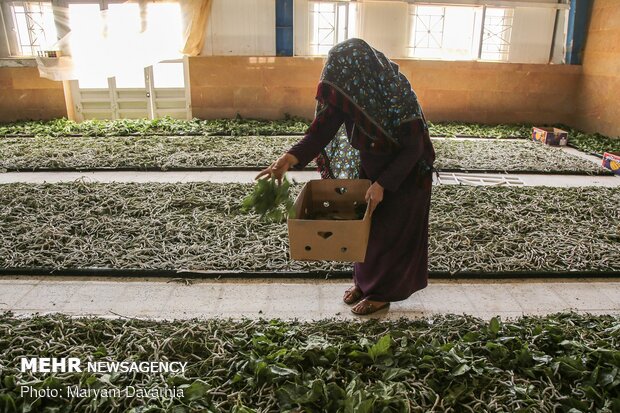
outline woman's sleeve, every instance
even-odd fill
[[[392,192],[397,191],[401,184],[413,169],[422,156],[424,151],[424,130],[422,125],[416,122],[416,124],[411,132],[410,139],[403,139],[400,150],[394,159],[381,174],[376,181],[385,189]]]
[[[293,155],[298,159],[299,163],[294,166],[293,169],[302,169],[314,159],[318,156],[322,149],[325,148],[334,137],[345,119],[345,114],[334,106],[330,106],[317,115],[311,125],[306,132],[305,136],[287,152]]]

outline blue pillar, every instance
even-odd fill
[[[276,56],[293,56],[293,40],[294,36],[293,29],[293,0],[276,0]]]
[[[592,0],[570,0],[570,8],[567,35],[566,52],[566,64],[581,64],[582,60],[587,32],[587,27]]]

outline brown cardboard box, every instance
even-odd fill
[[[355,206],[361,204],[365,204],[365,195],[372,182],[368,180],[327,179],[323,180],[313,180],[306,183],[295,202],[295,219],[288,218],[288,225],[291,260],[319,260],[353,262],[363,262],[365,258],[371,222],[371,213],[367,206],[363,219],[355,219]],[[325,213],[336,214],[341,217],[350,219],[337,220],[331,219],[307,219],[317,213],[321,214]]]
[[[610,170],[615,174],[620,175],[620,152],[613,153],[605,152],[602,159],[602,166]]]
[[[533,127],[532,134],[532,140],[540,142],[548,145],[557,146],[566,146],[568,142],[568,132],[554,127]]]

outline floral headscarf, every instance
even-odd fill
[[[399,147],[402,139],[410,138],[412,134],[406,133],[412,121],[421,121],[426,132],[426,123],[416,95],[407,79],[399,70],[398,65],[387,58],[384,54],[368,45],[364,40],[353,38],[337,44],[330,51],[322,73],[318,88],[316,115],[320,116],[331,104],[351,116],[355,124],[350,142],[343,125],[336,136],[316,159],[323,178],[357,178],[359,173],[359,148],[379,152],[389,152]]]

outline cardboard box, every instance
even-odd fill
[[[353,262],[363,262],[365,258],[371,222],[371,214],[367,205],[362,219],[356,219],[355,208],[366,204],[365,195],[372,182],[368,180],[325,179],[323,180],[313,180],[306,183],[295,202],[295,218],[288,218],[288,228],[291,260],[319,260]],[[317,215],[336,215],[343,219],[310,219]]]
[[[566,146],[568,142],[568,132],[557,128],[533,127],[532,134],[532,140],[540,142],[548,145],[559,146]]]
[[[602,162],[602,166],[610,170],[616,174],[620,176],[620,153],[611,153],[605,152],[603,156]]]

